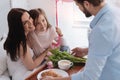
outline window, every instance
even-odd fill
[[[58,4],[58,22],[59,22],[58,24],[62,31],[67,42],[71,49],[75,47],[88,47],[88,36],[89,24],[92,18],[93,17],[89,18],[86,18],[84,14],[80,11],[74,2],[65,2],[59,1]]]

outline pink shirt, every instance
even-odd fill
[[[55,27],[52,27],[48,28],[49,29],[45,32],[39,32],[38,34],[34,32],[31,32],[28,36],[28,41],[35,54],[35,56],[39,56],[40,54],[41,53],[50,46],[51,46],[52,43],[54,39],[56,39],[58,36],[55,29],[53,28]]]

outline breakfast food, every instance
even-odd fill
[[[62,76],[58,74],[54,71],[52,70],[48,70],[50,71],[46,71],[41,74],[42,77],[50,76],[55,77],[62,77]]]
[[[66,60],[61,60],[60,64],[65,65],[63,66],[67,65],[70,65],[72,63],[70,61]]]
[[[73,67],[73,62],[72,62],[69,60],[62,60],[58,61],[58,67],[63,70],[68,70],[72,65]]]

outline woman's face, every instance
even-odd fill
[[[22,17],[21,17],[24,28],[26,34],[27,33],[34,30],[35,28],[33,24],[33,21],[29,14],[26,12],[24,13],[23,13]]]
[[[34,22],[36,23],[35,30],[38,32],[42,32],[46,31],[47,27],[47,22],[44,16],[43,15],[39,15],[38,19]]]

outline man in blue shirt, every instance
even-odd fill
[[[81,72],[79,72],[70,76],[70,77],[63,78],[59,78],[47,77],[44,79],[40,79],[43,80],[120,80],[120,44],[120,13],[117,11],[116,13],[116,9],[112,9],[109,5],[106,4],[104,0],[74,0],[76,4],[79,8],[86,16],[87,17],[91,17],[89,16],[93,15],[95,16],[90,25],[90,26],[92,30],[89,36],[89,48],[81,49],[83,48],[77,48],[73,49],[73,54],[74,52],[76,56],[83,56],[87,54],[88,52],[88,57],[84,70]],[[85,53],[83,54],[81,55],[81,53]]]

